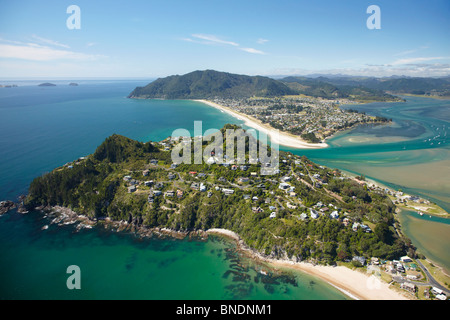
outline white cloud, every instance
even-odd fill
[[[211,45],[224,45],[228,46],[237,47],[239,50],[254,54],[258,54],[262,55],[266,54],[265,52],[252,48],[242,47],[237,43],[232,41],[224,40],[214,35],[204,34],[192,34],[191,37],[193,38],[181,38],[181,40],[189,42],[204,44]]]
[[[241,50],[249,53],[256,54],[265,55],[266,53],[262,51],[252,48],[240,48]]]
[[[395,75],[398,76],[423,77],[444,77],[450,75],[450,64],[424,64],[402,65],[392,66],[394,65],[371,65],[352,68],[318,69],[285,68],[274,69],[259,73],[262,75],[281,75],[285,76],[294,75],[298,75],[325,74],[357,76],[382,77],[387,77]]]
[[[61,47],[67,49],[68,49],[70,48],[71,47],[65,44],[62,44],[56,41],[49,39],[43,38],[35,35],[31,35],[33,36],[31,37],[39,42],[49,45],[54,46]]]
[[[99,55],[92,55],[70,51],[67,50],[55,49],[45,46],[41,46],[36,44],[30,43],[31,44],[22,45],[0,44],[0,58],[9,58],[36,61],[70,60],[95,60],[101,58],[105,58],[105,56]]]
[[[427,61],[438,60],[448,59],[448,57],[417,57],[415,58],[409,58],[399,59],[393,62],[392,65],[415,64],[414,63]]]
[[[228,41],[221,39],[214,35],[200,34],[192,34],[192,37],[209,42],[211,44],[221,44],[234,46],[238,46],[240,45],[236,43],[231,41]]]
[[[257,41],[258,44],[264,44],[269,41],[269,40],[261,38],[260,37]]]
[[[394,56],[399,56],[406,55],[417,52],[418,51],[429,48],[429,46],[422,46],[420,47],[415,49],[403,51],[398,53],[394,54]]]

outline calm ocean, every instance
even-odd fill
[[[113,233],[98,229],[87,230],[77,233],[74,226],[53,227],[41,230],[49,221],[36,213],[23,216],[11,211],[0,219],[0,299],[263,299],[345,299],[344,295],[332,287],[314,278],[299,273],[273,274],[264,275],[258,271],[263,267],[236,254],[232,243],[215,238],[206,242],[169,240],[139,240],[131,235]],[[148,81],[122,81],[78,81],[79,87],[68,86],[69,81],[55,81],[56,87],[38,87],[37,83],[16,81],[18,88],[0,88],[0,200],[14,200],[26,191],[33,178],[84,155],[91,154],[106,137],[115,133],[142,141],[158,141],[168,137],[177,127],[193,131],[194,120],[203,120],[203,129],[220,128],[226,123],[243,123],[229,115],[202,104],[190,101],[135,100],[125,98],[137,86],[146,85]],[[321,164],[357,173],[363,173],[386,184],[425,196],[449,210],[448,180],[444,181],[449,172],[437,172],[450,159],[447,134],[450,110],[449,101],[417,98],[407,98],[409,102],[402,104],[380,104],[373,104],[357,107],[371,114],[388,115],[395,120],[394,124],[385,128],[366,126],[330,139],[331,147],[324,150],[287,150],[306,155]],[[73,264],[79,265],[82,272],[82,290],[74,292],[66,288],[66,267]],[[448,241],[441,241],[430,255],[435,255],[438,262],[450,267]],[[416,182],[408,173],[408,179],[402,180],[402,170],[424,170],[431,181]],[[426,248],[431,242],[420,237],[415,241]],[[411,223],[406,231],[414,235],[417,223]],[[439,221],[438,228],[449,227],[446,221]],[[237,263],[246,267],[235,274]],[[399,173],[397,178],[390,170]]]

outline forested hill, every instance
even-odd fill
[[[326,78],[318,78],[296,77],[291,76],[281,79],[280,81],[286,84],[290,88],[300,94],[304,94],[309,96],[318,97],[329,99],[336,99],[343,98],[362,101],[396,101],[401,99],[389,94],[378,88],[369,88],[364,86],[359,83],[346,84],[342,84],[338,82],[335,83]]]
[[[129,96],[129,98],[148,98],[171,99],[194,99],[223,98],[248,98],[253,96],[264,97],[271,97],[295,94],[295,92],[284,84],[276,80],[267,77],[259,76],[251,76],[234,74],[209,70],[204,71],[196,71],[183,75],[175,75],[164,78],[160,78],[144,87],[137,87]]]
[[[430,96],[437,96],[450,97],[450,77],[435,78],[417,77],[392,77],[386,78],[364,77],[338,76],[340,77],[326,77],[322,76],[315,78],[303,78],[295,77],[301,81],[313,80],[316,82],[326,83],[333,87],[344,88],[362,88],[377,91],[387,92],[393,94],[412,94]],[[291,81],[293,77],[283,79],[283,81]]]
[[[114,134],[96,149],[94,154],[76,160],[35,179],[31,184],[25,204],[29,210],[41,207],[63,206],[71,209],[81,215],[97,218],[100,224],[104,217],[115,221],[128,221],[129,225],[145,229],[162,228],[185,232],[222,228],[237,232],[247,245],[265,256],[330,263],[349,260],[353,256],[376,257],[387,259],[397,259],[406,254],[414,258],[415,252],[410,241],[401,234],[395,218],[395,206],[382,189],[372,189],[350,178],[342,177],[339,171],[319,166],[303,157],[280,151],[279,158],[279,172],[269,176],[261,175],[262,164],[250,164],[243,166],[235,166],[213,163],[172,165],[170,149],[178,144],[168,139],[160,143],[142,143]],[[222,130],[238,127],[227,125]]]

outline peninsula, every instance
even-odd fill
[[[270,136],[273,142],[289,147],[300,148],[322,148],[327,147],[325,140],[336,133],[360,124],[373,123],[386,123],[389,119],[361,114],[354,110],[346,110],[339,108],[339,104],[347,104],[374,101],[400,101],[400,99],[378,90],[359,88],[345,89],[334,87],[326,83],[316,82],[308,87],[304,83],[300,84],[297,79],[287,78],[280,81],[266,77],[238,75],[210,70],[193,72],[182,76],[171,76],[166,78],[158,79],[144,87],[138,87],[127,97],[142,99],[191,99],[203,102],[230,114],[244,121],[249,126],[264,132]]]
[[[27,209],[50,210],[57,207],[64,208],[88,221],[85,225],[105,224],[109,220],[125,229],[144,235],[164,232],[178,236],[219,232],[234,235],[243,250],[265,261],[294,266],[319,276],[359,298],[374,299],[389,299],[400,298],[383,283],[381,291],[364,292],[365,283],[354,284],[355,279],[367,281],[368,276],[351,270],[378,267],[390,283],[400,273],[417,276],[417,270],[399,258],[414,259],[420,257],[408,238],[403,235],[396,219],[396,207],[385,189],[363,183],[357,179],[343,175],[340,171],[317,165],[306,158],[281,151],[279,155],[279,170],[268,176],[260,174],[263,163],[241,165],[211,161],[201,164],[172,164],[170,151],[182,142],[178,137],[170,137],[164,141],[143,143],[114,134],[96,149],[94,154],[76,160],[35,179],[31,184],[25,203]],[[413,298],[418,290],[417,285],[403,280],[392,286],[406,293],[410,289]],[[325,265],[350,267],[347,272]],[[240,130],[236,125],[226,125],[221,131],[228,129]],[[324,268],[311,267],[320,263]]]

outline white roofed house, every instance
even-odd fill
[[[280,183],[279,185],[279,189],[284,190],[286,190],[290,188],[291,186],[289,184],[282,182],[284,183]]]
[[[338,219],[339,218],[339,214],[338,211],[334,211],[330,214],[330,218],[334,219]]]
[[[300,219],[302,220],[306,220],[308,217],[306,213],[302,213],[301,215],[300,213]]]
[[[233,189],[229,189],[223,188],[222,191],[225,195],[230,195],[234,193],[234,190]]]
[[[316,210],[310,208],[310,214],[312,219],[316,219],[320,216],[319,215]]]

